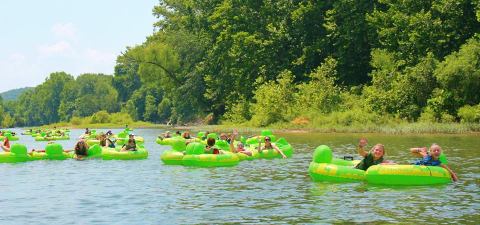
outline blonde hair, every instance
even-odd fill
[[[382,158],[385,154],[386,156],[386,153],[385,148],[383,144],[378,144],[374,145],[370,151],[373,152],[376,147],[380,147],[382,149],[383,153]]]
[[[438,147],[442,153],[443,150],[442,147],[436,143],[432,143],[432,144],[429,149],[430,153],[432,149],[436,146],[438,146]]]

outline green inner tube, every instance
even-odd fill
[[[183,159],[184,155],[182,152],[171,150],[167,150],[162,153],[160,157],[164,164],[169,165],[183,165]]]
[[[187,166],[202,167],[228,167],[238,165],[239,161],[238,155],[234,154],[201,154],[199,155],[185,155],[183,158],[183,165]]]
[[[398,165],[376,165],[369,167],[367,171],[356,169],[353,167],[360,161],[358,160],[350,161],[332,158],[332,152],[330,148],[324,144],[315,149],[313,156],[313,160],[310,164],[309,169],[309,173],[314,181],[347,182],[366,180],[369,184],[388,185],[422,185],[443,184],[451,182],[450,173],[444,168],[437,166]]]
[[[0,163],[13,163],[30,161],[31,159],[30,155],[27,154],[27,148],[25,145],[19,144],[13,144],[11,147],[11,152],[0,152]]]
[[[9,141],[18,141],[19,139],[19,137],[17,136],[13,136],[10,135],[6,136],[0,136],[0,141],[2,141],[6,138],[8,138]]]
[[[165,164],[170,165],[180,165],[198,167],[228,167],[237,165],[240,161],[239,154],[241,153],[233,153],[227,152],[224,154],[204,154],[204,145],[200,143],[192,143],[187,146],[186,155],[181,152],[173,150],[168,150],[163,152],[160,158]]]
[[[36,138],[35,136],[35,141],[48,141],[65,140],[70,140],[70,137],[68,136],[49,136],[51,137],[46,136],[42,137],[43,136],[37,136]]]
[[[274,143],[288,158],[292,157],[293,153],[293,147],[283,138],[279,138],[278,141]],[[273,149],[269,149],[267,150],[263,150],[258,152],[259,154],[259,158],[266,159],[282,158],[282,156],[277,150]],[[247,148],[251,151],[257,151],[258,149],[258,143],[256,144],[251,145]]]
[[[73,156],[73,152],[65,152],[64,153],[63,148],[60,144],[54,143],[53,143],[46,145],[45,152],[32,152],[31,156],[33,160],[43,160],[47,159],[52,160],[63,160],[74,157]]]
[[[345,166],[337,165],[329,163],[321,163],[311,162],[309,168],[309,173],[314,181],[320,181],[341,182],[345,182],[360,181],[365,180],[365,171],[357,169],[351,166]]]
[[[367,182],[371,184],[390,185],[423,185],[446,184],[451,182],[451,177],[449,171],[441,167],[437,166],[429,166],[407,165],[376,165],[368,168],[366,172],[366,176]]]
[[[103,148],[101,155],[103,160],[135,160],[144,159],[148,158],[148,151],[144,148],[140,147],[135,151],[120,151],[119,149],[109,148]]]

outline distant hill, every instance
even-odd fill
[[[23,87],[25,88],[20,88],[11,90],[1,93],[0,94],[1,97],[6,101],[15,100],[23,93],[31,89],[33,89],[33,87]]]

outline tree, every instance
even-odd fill
[[[399,59],[406,61],[408,65],[415,65],[430,52],[437,60],[441,59],[447,55],[453,50],[457,49],[469,38],[475,33],[480,31],[480,26],[476,20],[474,11],[471,0],[407,0],[403,1],[391,0],[382,0],[372,13],[368,14],[367,19],[378,35],[379,42],[376,47],[385,49],[398,55]]]
[[[474,37],[461,47],[459,51],[453,53],[445,58],[435,71],[435,75],[440,85],[440,89],[438,93],[444,100],[441,102],[443,110],[448,111],[451,115],[455,115],[458,108],[465,105],[475,105],[480,103],[480,42],[479,38]]]
[[[368,74],[372,68],[369,65],[371,58],[370,52],[373,46],[377,45],[377,36],[368,23],[366,19],[367,14],[373,12],[374,6],[377,5],[376,1],[366,0],[338,0],[333,3],[332,9],[326,10],[324,26],[327,32],[326,39],[331,50],[331,54],[338,60],[338,70],[337,81],[343,84],[354,85],[365,83],[370,80]]]

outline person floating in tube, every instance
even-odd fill
[[[242,142],[238,142],[237,146],[235,149],[234,144],[235,138],[238,137],[238,131],[236,130],[234,130],[232,135],[230,136],[230,140],[231,140],[229,144],[230,148],[230,151],[234,153],[241,153],[250,156],[252,156],[252,152],[248,150],[246,150],[244,145]]]
[[[74,148],[75,156],[75,158],[80,160],[88,156],[88,151],[89,147],[85,140],[86,139],[80,139],[76,144]]]
[[[259,143],[258,150],[260,154],[264,151],[263,150],[275,149],[280,155],[281,153],[282,158],[287,158],[287,157],[275,144],[271,142],[271,138],[269,136],[265,136],[264,140],[265,144],[264,146],[261,146],[261,140],[259,137],[258,142]]]
[[[438,144],[434,143],[430,146],[429,152],[428,152],[426,147],[420,147],[412,148],[410,149],[411,153],[418,157],[421,157],[422,159],[414,163],[416,165],[435,166],[439,166],[445,168],[450,174],[453,181],[457,181],[458,179],[457,175],[446,165],[441,163],[440,158],[440,156],[442,151],[441,147]]]
[[[0,148],[4,150],[2,151],[9,152],[10,152],[10,147],[11,149],[10,143],[7,137],[5,137],[3,142],[0,143]]]
[[[130,135],[129,133],[129,138],[127,143],[123,145],[122,149],[120,150],[123,151],[137,151],[137,147],[135,139],[135,136],[132,132]]]
[[[372,147],[372,149],[368,152],[364,150],[364,147],[366,147],[368,143],[367,139],[363,138],[361,138],[357,147],[358,154],[363,157],[364,157],[360,162],[360,163],[355,166],[356,169],[365,170],[366,170],[371,166],[381,164],[393,164],[395,163],[385,160],[384,161],[385,151],[384,145],[379,143]]]

